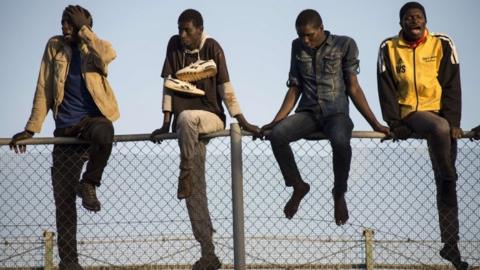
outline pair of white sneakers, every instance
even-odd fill
[[[201,96],[205,95],[205,92],[194,85],[190,83],[196,81],[214,76],[216,75],[217,71],[217,67],[214,61],[212,60],[199,60],[176,72],[177,79],[173,78],[170,75],[165,81],[164,86],[170,90],[175,91],[194,96]]]

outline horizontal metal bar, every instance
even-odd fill
[[[59,144],[77,144],[88,143],[88,142],[72,137],[41,137],[37,138],[33,138],[20,141],[18,142],[26,145]],[[150,134],[127,134],[125,135],[118,135],[114,136],[114,142],[146,141],[150,141]],[[383,133],[371,131],[352,131],[352,138],[367,139],[382,139],[386,137]],[[230,136],[230,130],[223,130],[218,132],[202,135],[199,137],[209,139],[220,137],[226,137]],[[173,133],[168,133],[166,134],[158,135],[154,138],[161,140],[170,140],[177,139],[177,134]],[[304,138],[308,140],[320,140],[326,138],[324,134],[320,132],[315,133]],[[0,138],[0,146],[9,144],[12,138]],[[461,139],[468,139],[473,137],[473,132],[470,131],[465,133]],[[253,134],[246,131],[242,131],[242,136],[252,136]],[[411,139],[423,139],[419,136],[414,134]],[[268,137],[269,132],[265,133]]]
[[[37,138],[33,138],[19,141],[18,144],[32,145],[51,144],[76,144],[89,143],[89,142],[72,137],[41,137]],[[114,142],[146,141],[150,141],[150,134],[129,134],[125,135],[114,135]],[[200,138],[209,139],[219,137],[227,137],[230,135],[229,130],[223,130],[218,132],[201,135]],[[155,136],[155,139],[160,140],[171,140],[179,138],[176,133],[168,133]],[[0,138],[0,145],[8,145],[12,138]]]

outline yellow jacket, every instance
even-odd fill
[[[461,94],[459,64],[455,46],[452,40],[444,34],[433,33],[427,32],[425,40],[413,49],[400,35],[385,40],[380,47],[377,73],[379,93],[384,119],[388,123],[398,121],[416,111],[430,111],[437,112],[443,117],[447,119],[451,126],[459,127],[461,114]]]
[[[68,73],[72,51],[69,45],[65,41],[63,36],[53,36],[47,43],[42,59],[31,113],[25,129],[36,133],[40,132],[44,121],[47,114],[50,109],[53,111],[53,118],[57,117],[58,109],[63,100],[65,83]],[[81,57],[81,67],[82,73],[86,86],[99,110],[106,118],[113,122],[119,118],[119,111],[117,102],[114,93],[107,79],[108,70],[107,65],[116,58],[116,54],[109,42],[99,39],[89,27],[83,26],[79,32]]]

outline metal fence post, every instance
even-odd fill
[[[372,270],[374,269],[373,240],[374,231],[372,229],[366,228],[363,232],[363,234],[365,238],[365,264],[366,270]]]
[[[44,241],[45,245],[44,264],[44,269],[47,270],[53,270],[54,268],[53,259],[53,255],[54,237],[55,233],[45,230],[43,233]]]
[[[234,251],[234,269],[238,270],[242,270],[246,269],[245,256],[244,220],[243,193],[243,176],[242,153],[241,130],[237,122],[230,125],[231,149],[231,161],[232,183],[232,194],[233,216],[233,229]]]

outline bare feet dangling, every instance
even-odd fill
[[[349,217],[347,205],[345,199],[344,194],[343,194],[339,196],[334,196],[334,215],[335,221],[338,226],[344,225],[347,221]]]
[[[308,193],[310,189],[310,185],[309,184],[302,181],[293,185],[294,190],[292,195],[288,202],[286,204],[284,208],[284,211],[286,218],[291,219],[296,213],[298,209],[300,203],[304,196]]]

